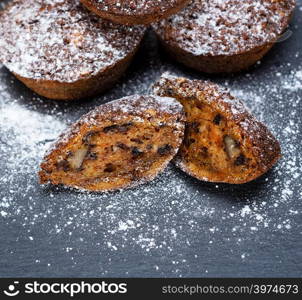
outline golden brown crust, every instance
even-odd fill
[[[185,65],[202,72],[211,73],[223,73],[238,72],[247,69],[258,61],[268,52],[283,33],[289,24],[295,5],[295,0],[282,0],[278,1],[264,0],[248,0],[244,1],[234,0],[194,0],[180,13],[153,26],[163,46],[172,57]]]
[[[242,103],[234,98],[225,90],[213,83],[174,77],[166,74],[154,85],[154,90],[157,95],[175,97],[184,105],[187,117],[187,125],[185,138],[175,162],[182,170],[199,179],[207,181],[238,184],[247,182],[257,178],[270,169],[278,160],[281,156],[281,150],[278,142],[265,125],[254,118],[246,109]]]
[[[131,62],[137,50],[138,46],[137,48],[124,59],[118,62],[114,65],[99,73],[88,78],[78,80],[74,82],[62,82],[54,80],[49,80],[25,78],[15,73],[13,73],[19,80],[29,88],[35,92],[39,95],[45,97],[49,99],[58,100],[74,100],[91,97],[99,94],[111,88],[118,80],[123,74],[126,70]]]
[[[77,0],[50,0],[46,2],[41,0],[14,0],[0,15],[0,61],[20,80],[26,85],[40,95],[49,98],[59,100],[69,100],[90,97],[111,87],[123,73],[128,66],[137,50],[146,28],[140,26],[128,27],[112,23],[101,19],[89,11]]]
[[[247,52],[239,54],[233,55],[225,55],[213,56],[201,55],[197,56],[190,53],[179,47],[174,45],[172,46],[166,42],[159,36],[158,37],[160,40],[163,47],[172,58],[184,65],[191,68],[201,72],[212,74],[222,73],[233,73],[243,71],[247,69],[262,59],[273,46],[274,44],[272,43],[262,46],[257,47]]]
[[[152,96],[138,96],[134,95],[101,106],[89,113],[69,128],[58,140],[46,155],[44,160],[41,164],[41,170],[39,174],[41,183],[61,184],[76,188],[94,191],[106,191],[120,189],[138,185],[152,179],[165,168],[168,163],[175,155],[182,141],[184,129],[184,113],[182,107],[175,99]]]
[[[145,5],[129,4],[125,5],[125,1],[101,1],[101,2],[94,0],[81,0],[82,3],[90,10],[102,18],[109,20],[116,23],[127,25],[138,25],[136,24],[148,25],[152,23],[168,17],[176,13],[186,6],[191,0],[177,0],[169,1],[165,0],[158,4],[158,3],[155,4],[150,1],[140,0],[137,2],[146,2]],[[131,6],[131,9],[128,7]]]

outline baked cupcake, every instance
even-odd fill
[[[153,26],[164,47],[172,57],[187,66],[202,72],[211,73],[222,73],[237,72],[246,69],[257,62],[268,52],[283,33],[288,25],[295,6],[295,0],[204,0],[193,0],[186,8],[179,13]]]
[[[129,64],[137,49],[144,34],[145,29],[141,27],[127,27],[110,23],[99,18],[82,6],[78,0],[18,0],[13,2],[0,14],[0,60],[15,76],[36,93],[51,99],[68,100],[89,97],[101,92],[112,86],[123,73]]]

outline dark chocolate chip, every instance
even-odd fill
[[[160,156],[161,154],[161,156],[170,154],[172,149],[173,149],[171,145],[167,144],[161,147],[159,147],[157,151]]]
[[[133,157],[138,157],[142,155],[144,153],[137,148],[138,147],[133,147],[131,151]]]
[[[70,166],[68,162],[69,161],[63,160],[62,160],[58,162],[57,163],[56,165],[59,170],[64,170],[62,171],[66,172],[70,171]]]
[[[199,129],[200,123],[198,122],[190,122],[192,123],[188,123],[188,127],[192,129],[195,133],[199,133]]]
[[[200,148],[201,154],[204,158],[207,158],[208,156],[208,148],[204,146]]]
[[[96,152],[91,152],[89,151],[86,155],[86,157],[85,158],[89,160],[95,160],[99,157],[98,156]]]
[[[246,159],[244,155],[242,154],[240,154],[236,159],[234,163],[236,166],[244,165],[246,161]]]
[[[213,122],[215,125],[219,125],[222,119],[222,116],[219,114],[217,114],[214,119]]]
[[[28,21],[28,24],[31,24],[29,25],[39,23],[39,20],[36,19]]]
[[[103,129],[104,134],[105,133],[108,133],[112,131],[116,131],[118,127],[118,125],[110,125],[112,126],[108,126]]]
[[[119,142],[116,144],[117,147],[123,150],[129,150],[129,148],[126,144]]]
[[[91,138],[98,133],[100,132],[98,131],[91,131],[89,132],[83,137],[82,141],[85,145],[89,145]]]
[[[131,123],[126,123],[121,125],[117,125],[117,124],[105,127],[103,130],[104,133],[115,132],[123,133],[127,132],[132,125],[134,124],[130,122]]]
[[[64,38],[63,41],[64,45],[66,45],[70,44],[70,39],[66,38]]]
[[[195,20],[193,19],[198,19],[198,18],[197,14],[191,14],[190,13],[189,18]]]
[[[168,96],[172,96],[174,93],[173,89],[172,88],[168,88],[166,91],[166,92]]]
[[[130,127],[134,124],[130,123],[125,123],[127,124],[124,124],[120,126],[119,127],[118,131],[121,133],[124,133],[128,131],[129,130],[129,126]]]
[[[69,149],[66,153],[66,158],[69,158],[73,156],[75,154],[71,151]]]
[[[116,169],[116,167],[111,163],[107,163],[109,164],[106,164],[104,171],[105,172],[110,173],[115,171]]]
[[[198,102],[197,101],[196,106],[197,108],[201,110],[205,109],[204,108],[203,104]],[[193,99],[194,99],[194,98],[193,97]]]
[[[138,144],[143,144],[143,141],[139,140],[141,139],[136,138],[132,138],[129,140]]]
[[[190,145],[196,142],[196,140],[192,138],[186,138],[184,142],[185,146],[189,147]]]

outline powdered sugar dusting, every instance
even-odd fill
[[[1,16],[0,29],[0,59],[9,70],[26,78],[50,80],[56,80],[62,82],[72,82],[92,76],[115,64],[129,55],[137,48],[145,30],[141,27],[128,27],[117,25],[101,20],[81,6],[78,0],[55,0],[39,1],[27,0],[17,2],[12,6]]]
[[[169,90],[177,89],[177,93],[181,96],[186,98],[195,97],[200,97],[204,99],[210,106],[213,105],[217,106],[217,109],[224,112],[229,111],[236,117],[246,113],[248,111],[244,105],[240,100],[233,97],[228,89],[220,85],[217,85],[209,81],[200,81],[195,83],[198,84],[199,88],[192,88],[183,84],[187,83],[186,82],[186,78],[179,78],[176,76],[174,76],[168,72],[164,72],[161,76],[158,81],[153,87],[154,93],[161,96],[167,92],[166,89],[171,89]],[[163,90],[160,90],[162,86]],[[204,94],[207,97],[203,97]]]
[[[233,55],[239,53],[245,52],[259,46],[276,41],[286,27],[290,16],[295,5],[295,0],[286,1],[256,0],[243,1],[239,0],[194,0],[190,5],[178,14],[172,17],[168,20],[164,20],[155,27],[160,36],[168,43],[175,45],[195,55]]]
[[[133,95],[126,97],[110,102],[109,106],[108,106],[111,111],[121,111],[125,113],[132,113],[134,114],[143,112],[148,111],[149,108],[154,106],[159,112],[172,114],[181,112],[183,110],[181,104],[173,98],[168,97],[150,96]],[[105,107],[101,106],[98,108],[101,110]]]

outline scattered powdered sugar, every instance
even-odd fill
[[[2,216],[7,216],[7,213],[1,209],[7,209],[14,204],[15,198],[20,191],[25,198],[37,182],[37,173],[39,166],[39,162],[42,158],[43,154],[49,145],[67,125],[55,116],[46,114],[42,114],[38,112],[19,105],[15,101],[11,101],[9,93],[0,84],[0,95],[1,99],[0,108],[0,128],[1,132],[0,143],[0,149],[2,161],[2,171],[0,177],[0,183],[3,194],[2,195],[0,205],[0,212]],[[19,181],[24,178],[23,187],[19,186]],[[5,192],[10,192],[5,196]],[[14,213],[18,212],[17,208]]]
[[[276,165],[276,172],[280,175],[276,177],[271,186],[272,190],[278,194],[278,202],[285,203],[294,197],[302,194],[300,179],[302,174],[302,155],[299,153],[301,148],[301,124],[297,122],[299,114],[301,113],[302,91],[302,70],[292,70],[289,74],[283,75],[279,72],[275,72],[275,77],[270,85],[258,85],[256,89],[257,92],[253,91],[234,90],[233,92],[239,97],[242,98],[255,114],[263,121],[271,125],[273,132],[280,132],[278,137],[283,151],[283,159]],[[266,101],[273,101],[277,101],[279,109],[272,114],[264,116]],[[290,111],[285,111],[285,101],[289,101],[291,105]],[[268,99],[262,99],[267,96]],[[284,177],[281,181],[282,175]]]
[[[41,158],[41,150],[43,150],[46,144],[56,138],[57,138],[58,133],[64,129],[63,123],[52,116],[48,115],[43,115],[37,112],[28,110],[13,103],[0,108],[0,120],[1,128],[7,135],[6,139],[1,146],[9,149],[13,149],[17,152],[11,158],[5,161],[7,168],[14,168],[16,165],[16,160],[19,164],[18,168],[22,169],[30,166],[31,162],[36,163],[32,160],[37,156],[37,159]],[[4,153],[7,151],[1,149]]]
[[[30,106],[19,104],[20,100],[12,101],[10,92],[5,84],[0,84],[1,106],[0,122],[1,134],[0,150],[4,161],[1,174],[0,185],[4,188],[0,204],[0,217],[11,223],[21,222],[27,231],[29,242],[38,239],[35,235],[37,225],[54,242],[57,238],[65,240],[63,251],[68,254],[75,267],[86,246],[99,249],[100,253],[108,251],[118,253],[128,248],[150,255],[174,255],[184,248],[196,246],[194,240],[196,235],[201,233],[210,253],[222,236],[227,237],[225,243],[236,243],[240,248],[249,239],[263,231],[284,232],[290,231],[301,211],[292,208],[298,193],[302,196],[301,181],[301,156],[298,150],[299,124],[294,121],[297,108],[301,105],[301,94],[297,93],[301,88],[300,71],[293,71],[288,75],[276,75],[270,85],[262,84],[256,88],[244,86],[244,89],[232,88],[236,81],[225,81],[233,93],[244,101],[257,116],[268,124],[281,141],[284,156],[271,173],[261,179],[261,188],[257,187],[257,183],[250,184],[256,191],[237,195],[237,187],[202,183],[194,180],[176,170],[172,165],[161,175],[151,183],[138,188],[116,193],[102,194],[70,192],[60,188],[44,189],[37,184],[37,168],[47,146],[65,128],[66,123],[58,113],[61,109],[55,106],[52,113],[40,113]],[[171,273],[180,277],[188,262],[180,256],[173,259]],[[271,93],[270,98],[279,103],[281,109],[271,115],[263,115],[267,101],[266,96]],[[283,119],[282,105],[285,95],[291,101],[292,109],[287,120]],[[108,267],[112,262],[110,256],[105,264],[107,268],[100,266],[100,274],[106,275],[110,274]],[[53,265],[46,259],[39,256],[34,258],[36,264]],[[247,249],[238,256],[245,261],[249,259],[249,253]],[[141,89],[136,81],[132,81],[129,88]],[[220,201],[216,201],[210,196],[214,189]],[[240,200],[242,205],[231,201],[232,197]],[[154,269],[159,275],[162,270],[158,267]],[[267,199],[259,203],[258,197]],[[195,253],[197,261],[200,254]],[[231,225],[231,232],[226,230]]]
[[[12,6],[1,16],[0,29],[0,59],[10,71],[26,78],[50,80],[56,80],[62,82],[72,82],[92,76],[114,65],[134,52],[144,34],[144,27],[128,27],[113,24],[98,18],[81,6],[79,0],[54,0],[40,1],[27,0],[17,2]]]
[[[291,71],[290,75],[288,75],[283,85],[283,89],[295,92],[294,91],[302,90],[302,70],[298,70],[300,71]],[[280,72],[279,74],[278,72],[278,76],[281,76]]]
[[[195,55],[230,55],[244,52],[271,42],[275,42],[287,26],[289,19],[295,5],[295,0],[285,1],[257,0],[194,0],[191,4],[178,14],[154,26],[160,35],[168,44],[175,45]]]

